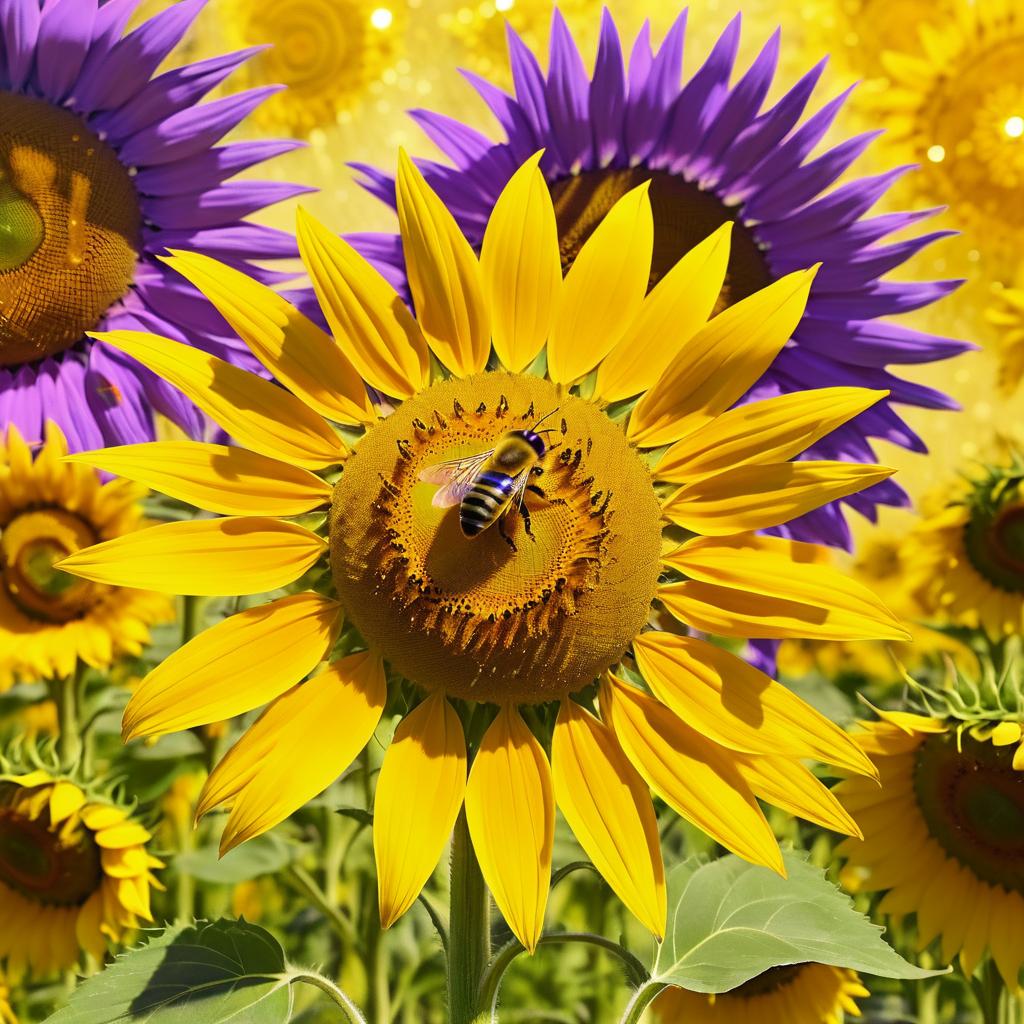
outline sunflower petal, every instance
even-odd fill
[[[882,466],[835,461],[799,461],[740,466],[686,485],[669,497],[662,507],[663,515],[671,522],[692,532],[706,536],[721,536],[764,529],[785,523],[827,503],[860,491],[888,478],[895,471]]]
[[[297,237],[300,253],[311,278],[319,301],[338,344],[365,381],[384,394],[402,399],[410,398],[429,383],[430,369],[429,350],[418,325],[399,295],[380,273],[349,244],[329,230],[300,207],[297,214]]]
[[[576,703],[567,698],[561,702],[552,742],[552,777],[556,802],[572,831],[595,866],[630,911],[659,939],[665,935],[667,913],[664,872],[658,829],[651,798],[643,782],[627,760],[609,729]]]
[[[58,824],[80,809],[86,802],[86,795],[76,784],[59,779],[54,785],[49,798],[49,810],[50,820],[53,825]]]
[[[636,403],[627,428],[627,436],[634,443],[649,449],[674,442],[701,428],[734,404],[760,378],[793,333],[802,316],[816,269],[792,273],[724,310],[688,340],[651,389]]]
[[[267,592],[293,582],[317,561],[327,548],[323,539],[295,524],[264,517],[227,517],[215,519],[171,522],[136,531],[73,553],[57,564],[60,569],[99,583],[179,594],[206,596],[232,596]]]
[[[493,347],[503,365],[512,372],[520,372],[533,361],[543,347],[550,330],[562,282],[561,262],[556,221],[550,191],[538,167],[542,153],[537,153],[518,169],[503,190],[492,211],[483,240],[480,262],[485,297],[491,313]]]
[[[327,503],[331,495],[331,486],[305,469],[237,447],[188,441],[169,441],[127,445],[68,455],[63,461],[91,466],[134,481],[205,510],[230,515],[292,516],[308,512]]]
[[[289,689],[311,671],[330,651],[341,623],[341,609],[338,603],[314,593],[302,593],[242,611],[205,630],[173,653],[149,673],[130,698],[123,717],[123,740],[160,735],[231,718],[267,703]]]
[[[648,193],[650,182],[644,182],[620,198],[582,246],[564,281],[547,351],[548,375],[553,382],[569,385],[587,374],[609,353],[641,310],[649,279],[653,240],[653,220]]]
[[[664,559],[665,564],[692,578],[686,582],[661,587],[657,597],[678,618],[697,629],[725,636],[768,639],[796,637],[835,640],[875,639],[905,641],[911,638],[895,617],[869,589],[830,566],[820,562],[821,549],[814,545],[751,533],[724,538],[694,538]]]
[[[387,689],[382,660],[368,651],[342,658],[325,671],[279,696],[234,746],[209,777],[198,800],[197,818],[218,804],[230,799],[233,803],[220,843],[221,854],[273,827],[328,787],[352,762],[373,735],[386,702]]]
[[[740,466],[785,461],[801,453],[822,437],[887,396],[889,392],[853,387],[833,387],[791,393],[730,409],[670,447],[655,466],[655,478],[666,482],[687,483]]]
[[[711,314],[722,288],[730,253],[732,221],[728,221],[684,255],[668,272],[645,299],[640,311],[599,367],[595,394],[609,403],[643,393],[654,384],[693,334],[704,325]]]
[[[398,214],[410,288],[419,325],[434,353],[444,366],[460,377],[485,370],[490,352],[490,324],[477,257],[449,211],[425,181],[404,150],[400,150],[396,189]]]
[[[462,805],[466,784],[467,756],[462,727],[456,712],[441,694],[432,694],[401,722],[383,761],[376,789],[373,834],[378,879],[381,926],[388,928],[412,905],[437,864],[452,831]]]
[[[334,341],[281,295],[237,270],[205,255],[170,250],[173,256],[163,258],[164,262],[191,282],[213,305],[271,374],[309,407],[324,417],[351,426],[372,424],[376,418],[365,384],[353,365]]]
[[[278,386],[191,346],[150,334],[131,331],[113,331],[89,335],[132,357],[182,392],[216,422],[242,446],[279,460],[307,468],[318,469],[341,462],[347,456],[344,443],[328,424],[301,401]]]
[[[811,758],[861,774],[876,776],[878,771],[857,743],[838,726],[786,688],[735,655],[702,639],[661,631],[642,632],[633,642],[633,650],[641,675],[656,697],[680,718],[709,740],[738,752]]]
[[[798,761],[786,758],[739,754],[732,758],[740,774],[757,797],[796,816],[842,834],[862,838],[861,830],[833,793],[818,780],[811,771]]]
[[[535,949],[542,931],[549,888],[554,832],[554,801],[549,764],[542,748],[517,711],[506,705],[488,729],[473,762],[466,791],[466,814],[470,833],[484,877],[503,916],[518,939],[532,953]]]
[[[734,764],[731,752],[710,743],[654,698],[610,674],[601,685],[602,716],[609,721],[624,752],[651,789],[683,817],[740,857],[786,875],[777,841],[754,796]]]

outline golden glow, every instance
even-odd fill
[[[942,146],[937,144],[929,147],[927,151],[927,158],[933,163],[941,163],[945,158],[945,148]]]
[[[389,9],[383,7],[374,9],[371,13],[370,18],[371,25],[378,30],[383,30],[389,28],[393,22],[393,14]]]
[[[1014,139],[1019,138],[1024,134],[1024,118],[1019,115],[1013,115],[1007,119],[1004,125],[1004,130],[1007,136]]]

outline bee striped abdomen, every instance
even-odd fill
[[[492,471],[484,471],[478,477],[460,505],[460,523],[463,533],[468,537],[476,536],[493,523],[507,503],[514,485],[513,478],[503,473]]]

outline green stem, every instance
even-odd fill
[[[647,981],[636,990],[621,1017],[619,1024],[639,1024],[644,1012],[665,987],[661,982]]]
[[[447,963],[449,1010],[449,1024],[472,1024],[476,1019],[476,1009],[481,980],[487,968],[490,952],[489,898],[469,834],[465,813],[461,810],[455,826],[452,843],[448,958]]]
[[[940,987],[937,979],[927,979],[917,983],[917,1024],[939,1024],[939,997]]]
[[[195,636],[199,605],[199,599],[194,596],[183,596],[181,609],[181,646],[185,645]]]
[[[50,685],[57,708],[59,731],[57,749],[63,767],[70,768],[76,764],[81,756],[82,748],[79,714],[79,669],[76,665],[75,671]]]
[[[325,993],[341,1008],[350,1024],[367,1024],[366,1019],[354,1002],[335,984],[327,978],[315,972],[303,970],[290,975],[288,980],[305,982],[318,988]]]
[[[195,917],[195,879],[191,874],[178,868],[177,872],[175,894],[176,916],[179,923],[190,923]],[[195,846],[195,835],[190,821],[185,819],[177,823],[177,844],[179,857],[193,850]],[[176,862],[181,863],[177,857]]]
[[[350,921],[336,906],[329,902],[313,877],[300,864],[291,864],[286,870],[286,876],[294,888],[308,898],[327,919],[343,942],[352,943],[355,939],[354,929]]]

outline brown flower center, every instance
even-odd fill
[[[794,982],[807,965],[803,963],[773,967],[749,980],[740,986],[718,998],[736,997],[749,999],[770,994]]]
[[[0,91],[0,282],[0,366],[28,362],[65,350],[80,340],[84,332],[96,327],[109,307],[125,294],[132,279],[141,228],[139,201],[131,179],[111,148],[90,131],[79,117],[42,100]]]
[[[654,226],[654,240],[650,281],[651,288],[690,250],[728,220],[735,222],[728,269],[716,312],[762,289],[771,281],[764,255],[750,231],[737,220],[739,207],[727,207],[713,194],[676,175],[638,167],[583,172],[554,182],[551,188],[560,238],[563,272],[567,272],[580,249],[617,200],[633,188],[649,180]]]
[[[46,508],[21,513],[0,532],[0,566],[3,583],[11,599],[30,617],[53,623],[63,623],[78,617],[94,606],[98,595],[98,586],[54,568],[55,563],[66,556],[95,543],[99,539],[91,527],[76,515],[61,509]]]
[[[963,734],[958,748],[955,732],[928,736],[918,749],[914,777],[917,800],[931,835],[949,855],[984,881],[1024,894],[1024,773],[1012,768],[1014,746],[998,747]]]
[[[989,492],[978,496],[971,509],[971,516],[965,527],[965,548],[972,565],[987,580],[1000,589],[1013,593],[1024,593],[1024,502],[1021,498],[1019,481],[996,483]]]
[[[473,701],[544,702],[581,689],[619,659],[647,619],[659,572],[660,512],[647,468],[627,442],[623,432],[593,404],[569,395],[543,379],[500,372],[436,383],[370,430],[356,447],[334,492],[330,521],[331,565],[336,587],[349,619],[398,671],[421,686]],[[528,428],[550,412],[545,454],[536,461],[522,505],[470,538],[462,530],[459,507],[438,508],[431,503],[439,485],[419,481],[425,467],[494,449],[506,432]]]
[[[0,881],[37,903],[52,906],[75,906],[83,904],[99,887],[102,880],[100,851],[90,832],[76,816],[56,826],[50,822],[48,804],[36,809],[33,805],[34,792],[6,782],[0,789]]]

